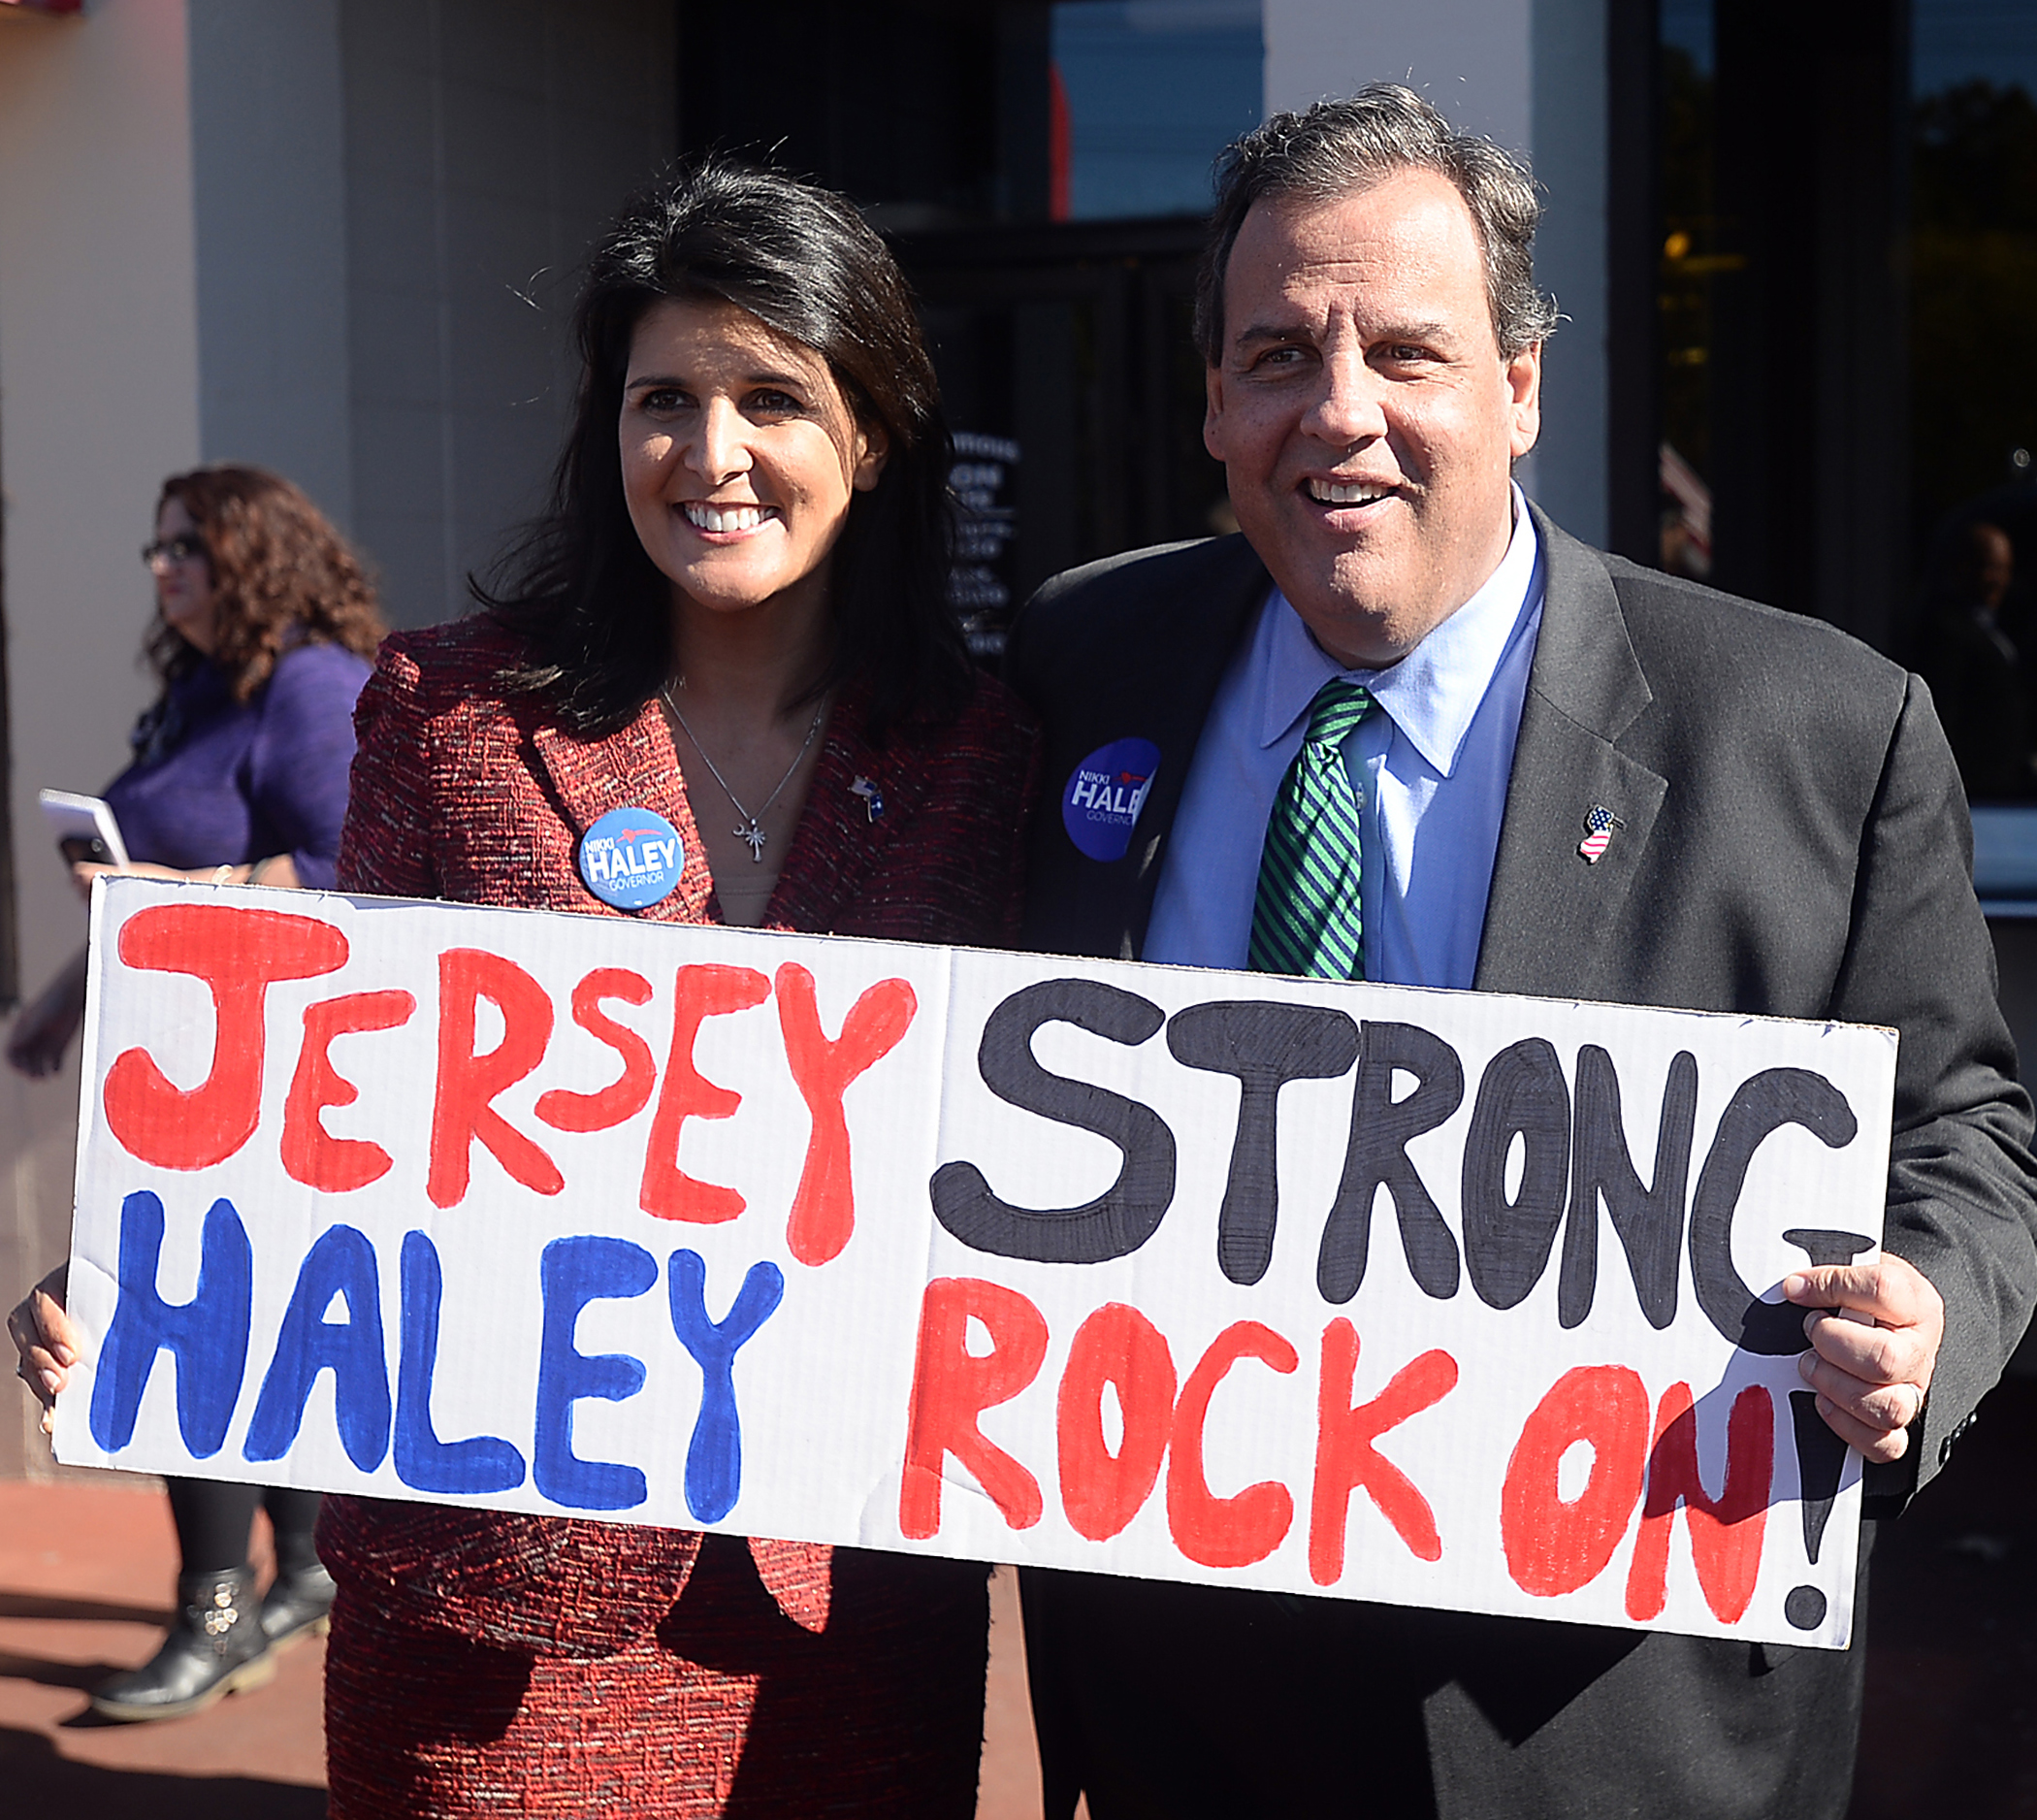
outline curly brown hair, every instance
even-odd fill
[[[371,659],[385,631],[371,577],[343,538],[301,490],[275,472],[249,466],[220,464],[171,476],[163,483],[156,513],[172,499],[183,504],[206,547],[212,581],[215,640],[210,659],[229,678],[234,699],[244,703],[267,683],[283,649],[298,641],[330,642]],[[145,642],[144,656],[167,685],[192,669],[202,655],[175,630],[159,622]]]

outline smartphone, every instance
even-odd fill
[[[96,863],[126,867],[130,861],[112,807],[101,798],[46,789],[39,793],[40,805],[66,864]]]

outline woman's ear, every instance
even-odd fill
[[[858,423],[856,428],[855,462],[852,473],[852,486],[858,491],[872,491],[878,483],[889,455],[889,439],[881,426]]]

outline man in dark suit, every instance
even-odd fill
[[[2036,1284],[2029,1106],[1994,999],[1991,949],[1968,881],[1970,836],[1956,771],[1923,685],[1838,633],[1610,558],[1567,536],[1511,486],[1510,469],[1537,437],[1540,343],[1553,319],[1530,263],[1537,209],[1526,172],[1399,87],[1271,119],[1226,155],[1197,313],[1208,373],[1207,446],[1225,466],[1242,536],[1131,554],[1050,582],[1015,628],[1010,671],[1045,716],[1051,783],[1109,750],[1145,756],[1146,793],[1128,836],[1103,829],[1070,791],[1042,816],[1031,858],[1029,945],[1049,951],[1352,975],[1414,984],[1897,1026],[1900,1036],[1885,1251],[1871,1263],[1808,1262],[1784,1287],[1805,1311],[1802,1370],[1827,1424],[1867,1458],[1869,1512],[1890,1515],[1938,1469],[2024,1327]],[[1051,1817],[1086,1790],[1093,1820],[1211,1814],[1840,1816],[1848,1806],[1863,1656],[1031,1571],[1022,1596]]]

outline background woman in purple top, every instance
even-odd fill
[[[164,688],[133,731],[134,762],[105,791],[137,873],[286,888],[332,886],[354,745],[352,710],[382,630],[372,589],[352,552],[306,496],[285,479],[254,468],[220,466],[171,477],[161,489],[154,538],[142,552],[154,579],[159,617],[144,648]],[[311,1547],[317,1494],[173,1479],[169,1490],[182,1555],[178,1617],[154,1659],[94,1690],[93,1707],[122,1720],[177,1716],[273,1675],[275,1648],[324,1625],[334,1587]],[[54,1072],[83,1016],[83,950],[17,1020],[5,1048],[9,1063],[31,1076]],[[75,1356],[58,1270],[8,1320],[34,1388],[41,1350],[65,1367]],[[256,1503],[266,1504],[275,1533],[278,1572],[258,1608],[246,1557]],[[106,866],[74,866],[81,890]]]

